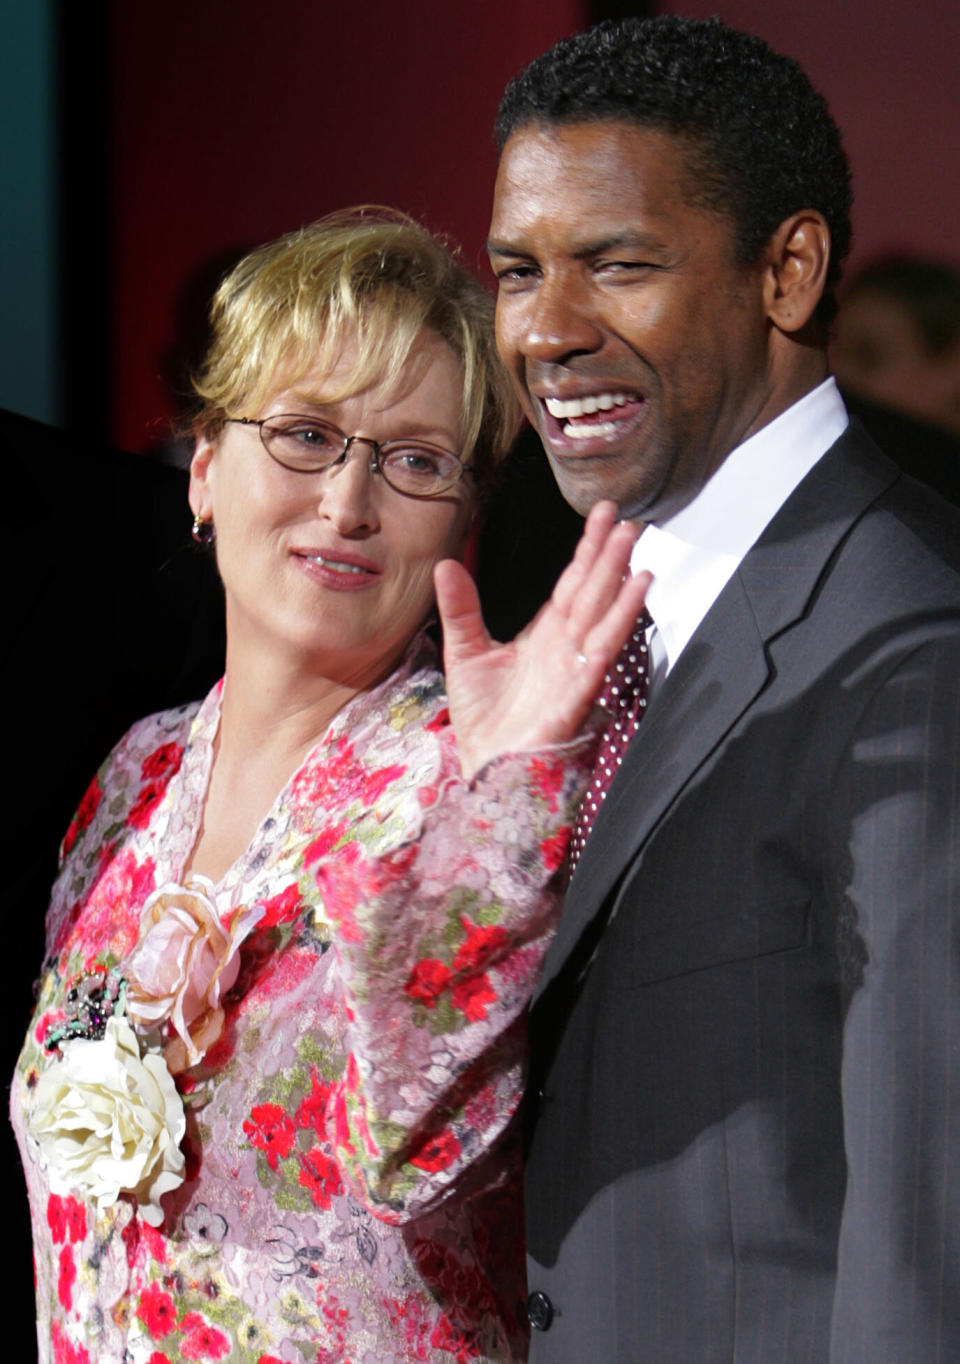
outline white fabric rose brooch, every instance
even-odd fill
[[[35,1087],[28,1125],[48,1170],[51,1191],[63,1195],[78,1189],[101,1209],[112,1205],[122,1194],[134,1196],[146,1222],[158,1227],[164,1218],[159,1199],[183,1183],[185,1163],[180,1146],[187,1128],[184,1107],[173,1077],[198,1063],[222,1033],[225,1019],[221,1000],[236,982],[240,966],[239,947],[265,912],[262,906],[235,909],[228,929],[223,928],[212,899],[213,884],[197,876],[183,886],[168,883],[153,893],[143,905],[137,944],[125,962],[105,975],[84,978],[68,991],[65,1021],[48,1034],[46,1048],[60,1053],[41,1074]]]
[[[158,1199],[183,1183],[184,1159],[180,1146],[186,1126],[183,1104],[162,1056],[149,1053],[141,1057],[138,1039],[123,1016],[108,1019],[101,1039],[71,1039],[61,1060],[51,1065],[38,1079],[30,1122],[31,1133],[38,1142],[47,1166],[51,1191],[63,1196],[79,1189],[100,1208],[111,1206],[122,1192],[134,1195],[145,1221],[159,1227],[164,1217]]]

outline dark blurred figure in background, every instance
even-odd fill
[[[941,426],[960,436],[960,271],[946,264],[904,257],[893,257],[869,266],[855,277],[843,297],[836,322],[832,358],[838,382],[862,397]]]
[[[223,668],[222,599],[213,564],[191,543],[186,474],[144,457],[113,451],[10,412],[0,411],[0,447],[6,482],[4,549],[7,582],[8,718],[5,753],[7,759],[5,957],[12,965],[3,994],[2,1074],[10,1077],[32,1009],[30,979],[43,951],[43,925],[61,837],[97,763],[138,715],[184,702],[207,688]],[[28,1258],[18,1253],[7,1273],[5,1339],[15,1358],[34,1358],[33,1295]],[[5,1206],[7,1244],[28,1245],[29,1221],[26,1198],[18,1189]],[[0,1157],[11,1170],[17,1157],[11,1128],[0,1121]]]
[[[876,440],[905,470],[956,503],[960,503],[960,271],[947,264],[896,255],[874,263],[855,276],[841,299],[831,351],[832,366],[850,412],[860,417]]]
[[[859,398],[902,412],[948,431],[960,439],[960,270],[944,263],[899,256],[876,262],[859,273],[844,293],[836,323],[831,357],[839,384]]]
[[[187,701],[222,668],[224,645],[219,582],[207,558],[192,545],[186,500],[187,476],[142,456],[111,450],[9,412],[0,412],[0,447],[8,482],[7,583],[16,583],[8,605],[9,638],[19,664],[13,676],[16,724],[6,742],[13,747],[16,797],[6,823],[15,855],[12,884],[19,930],[36,940],[35,961],[42,950],[42,925],[60,837],[104,752],[145,708]]]

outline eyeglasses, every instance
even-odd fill
[[[435,497],[452,488],[469,469],[455,453],[425,442],[401,438],[381,443],[361,436],[348,436],[334,424],[303,415],[283,414],[264,419],[226,418],[228,422],[257,427],[264,449],[277,464],[296,473],[311,474],[325,471],[345,461],[352,444],[367,444],[370,448],[370,470],[381,474],[388,485],[400,494],[416,498]]]

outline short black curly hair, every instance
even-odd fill
[[[678,136],[687,144],[688,200],[691,205],[721,214],[733,223],[737,262],[752,265],[780,223],[799,209],[815,209],[825,217],[831,236],[831,259],[818,317],[826,326],[836,311],[834,290],[850,247],[851,177],[840,134],[826,104],[794,60],[776,53],[758,37],[734,30],[718,19],[700,20],[665,14],[655,18],[606,21],[557,44],[508,83],[494,129],[500,152],[511,135],[524,125],[627,121]]]

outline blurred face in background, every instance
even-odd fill
[[[866,399],[947,428],[960,436],[960,343],[936,353],[930,349],[907,304],[867,285],[851,293],[842,303],[835,324],[835,337],[831,352],[832,368],[841,386]]]

